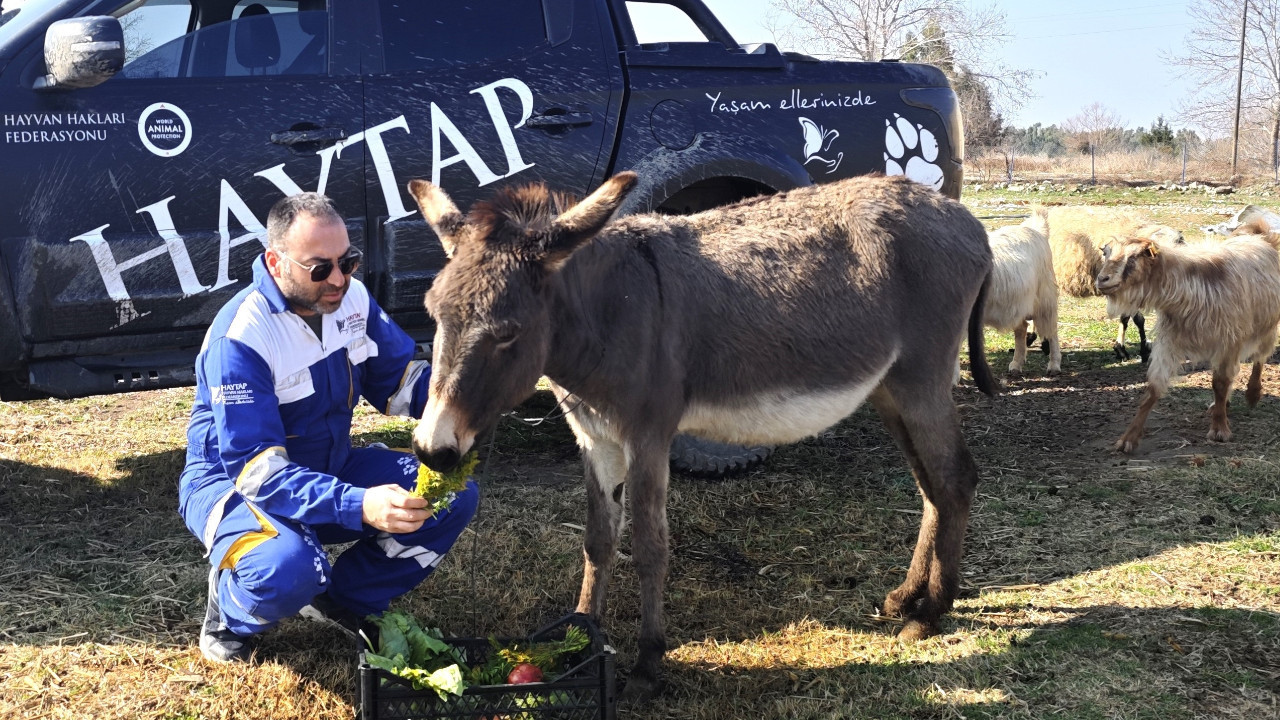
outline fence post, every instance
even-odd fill
[[[1187,153],[1187,143],[1184,141],[1182,145],[1182,161],[1181,184],[1186,184]]]
[[[1007,157],[1006,170],[1007,180],[1008,184],[1013,182],[1014,168],[1014,152],[1011,148]]]
[[[1091,161],[1091,184],[1096,185],[1096,150],[1095,146],[1091,141],[1090,145]]]

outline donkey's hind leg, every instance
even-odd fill
[[[885,614],[903,617],[906,622],[901,633],[905,639],[919,639],[938,632],[938,619],[950,609],[959,589],[959,567],[972,499],[978,479],[977,468],[964,441],[956,409],[944,384],[930,383],[935,389],[922,388],[919,384],[895,384],[890,377],[885,382],[872,396],[871,400],[911,466],[922,496],[923,512],[917,543],[906,579],[899,587],[888,594],[883,605]]]

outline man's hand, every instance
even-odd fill
[[[431,515],[431,511],[426,508],[428,500],[415,496],[400,486],[391,484],[368,488],[365,493],[362,508],[362,518],[363,522],[383,531],[391,533],[406,533],[418,530]]]

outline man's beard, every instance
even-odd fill
[[[290,277],[280,284],[282,293],[288,302],[296,308],[300,308],[323,314],[329,314],[335,312],[341,304],[350,285],[350,279],[339,289],[328,283],[312,283],[307,286],[296,284]],[[326,301],[322,299],[325,294],[335,290],[341,293],[336,301]]]

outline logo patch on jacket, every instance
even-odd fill
[[[363,335],[367,324],[366,320],[361,313],[355,312],[343,318],[337,319],[336,324],[339,332],[349,335]]]
[[[232,383],[210,387],[212,404],[236,405],[243,404],[250,404],[254,403],[253,390],[245,383]]]

